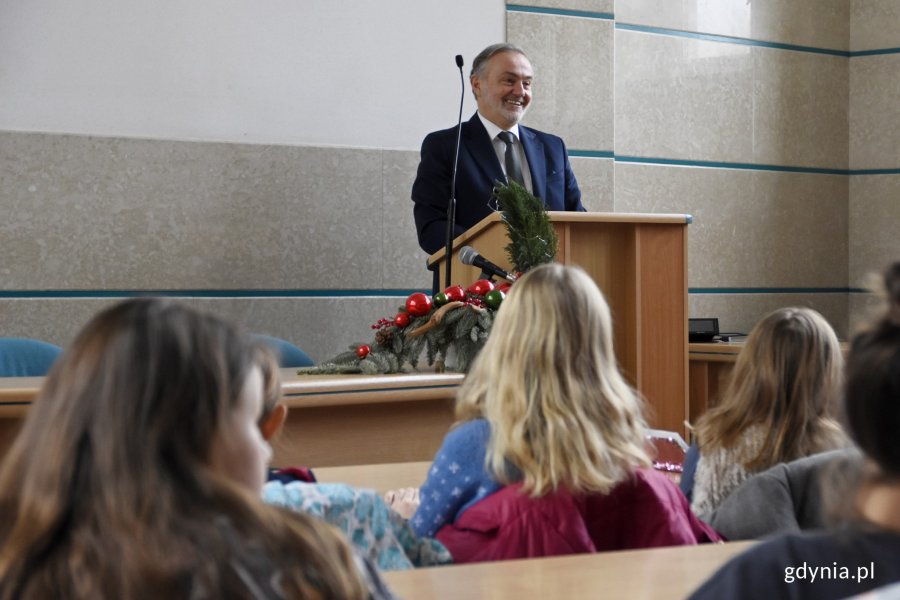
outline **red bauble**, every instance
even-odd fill
[[[360,359],[364,359],[371,351],[371,347],[368,345],[360,345],[356,350],[356,354]]]
[[[448,301],[463,301],[466,295],[465,290],[459,285],[455,285],[447,288],[444,292],[448,299]]]
[[[507,281],[505,281],[501,283],[494,289],[496,289],[504,293],[504,294],[508,294],[510,288],[512,284]]]
[[[494,284],[490,280],[484,279],[480,279],[468,287],[468,292],[479,296],[483,296],[490,291],[494,289]]]
[[[409,313],[404,312],[400,312],[395,316],[394,320],[394,324],[398,327],[402,328],[407,326],[410,322],[410,318]]]
[[[432,301],[429,296],[420,292],[410,294],[406,302],[406,308],[408,313],[413,316],[422,316],[428,313],[432,307]]]

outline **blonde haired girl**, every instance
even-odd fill
[[[580,268],[549,264],[532,269],[516,283],[498,313],[490,336],[456,397],[458,424],[446,437],[420,493],[421,503],[410,521],[419,535],[431,536],[476,503],[507,484],[521,481],[523,491],[538,498],[563,488],[572,493],[606,493],[650,462],[645,447],[646,428],[640,399],[618,370],[613,349],[611,315],[604,297],[589,276]],[[403,491],[389,495],[389,499],[404,497]]]

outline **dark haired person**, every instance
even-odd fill
[[[53,367],[17,438],[0,467],[0,599],[180,599],[211,598],[264,600],[391,597],[374,570],[354,555],[347,543],[333,528],[315,518],[265,505],[259,497],[271,453],[258,424],[273,396],[280,393],[277,368],[269,351],[221,320],[166,300],[134,299],[110,307],[93,318]]]

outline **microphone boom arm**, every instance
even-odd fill
[[[457,130],[456,143],[451,181],[450,197],[448,201],[447,218],[447,226],[445,252],[445,287],[450,287],[452,283],[451,269],[452,263],[452,242],[454,238],[456,214],[456,200],[455,196],[457,172],[460,148],[461,137],[462,115],[465,93],[465,85],[463,73],[463,59],[462,55],[456,55],[455,60],[459,69],[461,85],[461,94]]]

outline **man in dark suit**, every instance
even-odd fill
[[[533,69],[523,50],[511,44],[496,44],[485,49],[474,60],[470,80],[478,111],[469,121],[462,124],[456,184],[457,202],[454,237],[459,235],[492,212],[491,195],[496,182],[508,181],[508,173],[542,200],[548,210],[584,211],[577,182],[569,162],[562,138],[519,125],[532,99]],[[446,245],[447,209],[451,193],[451,180],[456,145],[457,127],[431,133],[423,140],[420,162],[412,191],[419,244],[430,255]]]

